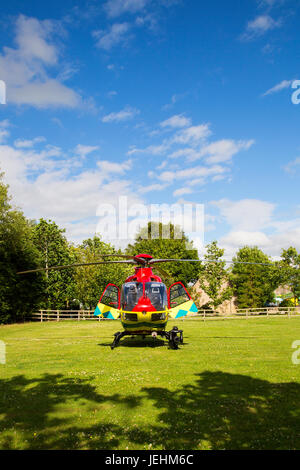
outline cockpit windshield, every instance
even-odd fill
[[[142,283],[134,282],[128,282],[123,285],[122,288],[121,301],[122,309],[126,311],[132,311],[136,305],[137,305],[138,301],[143,294],[143,285]]]
[[[148,297],[155,310],[159,311],[167,309],[168,300],[167,302],[167,291],[166,287],[163,283],[157,282],[145,282],[145,296]],[[143,295],[143,284],[136,282],[128,282],[123,285],[122,290],[121,301],[122,309],[126,311],[132,311],[135,307],[140,299]]]
[[[160,311],[161,310],[165,310],[167,307],[167,291],[166,287],[163,283],[155,282],[148,282],[146,283],[145,284],[145,294],[150,300],[152,305],[154,306],[156,310]]]

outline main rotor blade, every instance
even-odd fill
[[[128,260],[108,261],[102,261],[87,263],[78,263],[69,265],[53,266],[46,268],[38,268],[36,269],[19,272],[17,272],[18,275],[31,273],[38,272],[54,270],[59,270],[73,268],[84,266],[100,265],[105,264],[116,264],[120,263],[131,264],[136,264],[135,260],[130,259]]]
[[[190,259],[179,259],[172,258],[168,259],[151,259],[149,262],[149,264],[161,263],[168,262],[202,262],[202,260]]]
[[[224,260],[220,260],[194,259],[153,259],[149,261],[149,264],[161,263],[168,262],[184,262],[213,263],[218,263],[235,264],[256,265],[273,266],[275,265],[271,263],[267,263],[247,262],[236,261],[230,260],[232,261]]]
[[[144,258],[138,257],[133,255],[115,254],[106,254],[100,256],[104,258],[109,257],[114,257],[129,258],[133,260],[138,264],[146,265],[147,264],[147,260]]]
[[[101,254],[102,259],[103,258],[110,257],[120,257],[128,259],[128,258],[133,259],[134,257],[133,255],[129,255],[113,253],[111,254]]]
[[[172,282],[173,284],[174,280],[171,275],[164,270],[159,266],[154,266],[153,269],[154,269],[161,275],[166,279]]]

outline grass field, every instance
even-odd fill
[[[144,340],[125,338],[117,349],[111,351],[109,346],[114,332],[121,328],[118,322],[67,321],[63,322],[18,324],[0,327],[0,339],[6,343],[7,363],[0,366],[0,449],[245,449],[300,449],[300,365],[292,365],[292,342],[300,339],[300,318],[259,318],[233,320],[188,320],[176,323],[184,329],[184,345],[177,351],[168,349],[167,343],[150,338]]]

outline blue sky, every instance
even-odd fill
[[[300,5],[296,0],[259,0],[202,2],[193,0],[129,0],[28,2],[12,1],[3,8],[1,20],[0,79],[5,81],[7,89],[6,105],[0,105],[0,168],[4,171],[16,203],[29,218],[52,218],[67,230],[68,238],[77,243],[110,224],[112,213],[104,215],[99,207],[104,204],[118,206],[119,196],[125,196],[132,210],[131,219],[136,226],[145,220],[144,215],[134,213],[134,205],[198,203],[204,205],[205,217],[204,243],[218,238],[229,259],[243,244],[257,245],[272,256],[279,256],[281,249],[292,245],[300,249],[300,207],[298,185],[300,170],[300,106],[292,103],[292,82],[300,80],[299,59],[299,33]],[[201,233],[191,235],[200,246]]]

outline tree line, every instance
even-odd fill
[[[99,236],[87,239],[77,246],[67,240],[64,229],[60,228],[54,221],[41,219],[37,221],[30,220],[17,208],[12,205],[8,190],[0,173],[0,323],[21,321],[35,309],[94,309],[105,286],[111,282],[120,286],[132,272],[132,266],[119,264],[80,267],[61,270],[52,270],[24,275],[17,275],[18,271],[62,265],[99,261],[104,254],[121,254],[113,245],[103,242]],[[280,285],[288,285],[295,298],[300,298],[300,255],[294,247],[282,251],[281,260],[274,263],[260,248],[246,246],[240,249],[235,256],[234,261],[268,263],[268,266],[234,264],[230,267],[223,262],[210,262],[223,259],[224,252],[215,241],[206,246],[205,260],[201,263],[165,263],[154,268],[167,285],[179,280],[190,288],[197,281],[210,298],[209,307],[216,308],[225,300],[235,296],[238,307],[260,307],[274,299],[274,290]],[[164,228],[163,223],[150,223],[136,234],[134,243],[127,246],[126,254],[148,253],[157,258],[173,258],[198,259],[198,254],[184,233],[178,238],[178,228],[169,223],[170,239],[163,238]]]

